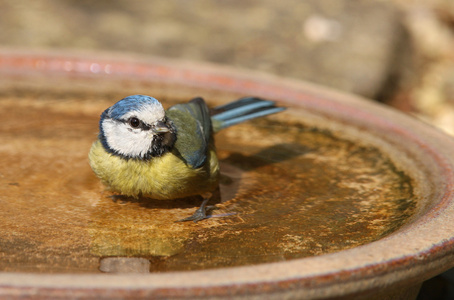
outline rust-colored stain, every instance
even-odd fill
[[[114,197],[106,192],[88,165],[87,154],[91,144],[96,138],[99,114],[122,96],[92,92],[78,93],[41,89],[15,90],[2,89],[0,96],[0,198],[0,271],[60,272],[71,273],[96,272],[109,271],[106,258],[115,257],[138,258],[137,265],[152,272],[214,268],[271,262],[324,254],[354,247],[377,240],[400,228],[414,213],[416,201],[412,193],[412,178],[397,169],[386,155],[376,148],[308,126],[304,121],[287,123],[284,117],[274,116],[233,127],[219,134],[216,140],[222,171],[222,183],[213,203],[218,202],[212,218],[196,223],[177,223],[173,222],[189,215],[201,204],[198,198],[163,201]],[[167,107],[177,100],[167,99]]]

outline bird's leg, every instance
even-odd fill
[[[214,208],[214,206],[208,206],[207,208],[207,203],[208,203],[211,197],[211,193],[207,193],[202,195],[204,199],[201,205],[195,212],[192,216],[176,221],[179,222],[192,221],[195,223],[199,221],[207,218],[206,211],[210,209]]]

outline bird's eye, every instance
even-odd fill
[[[129,124],[132,128],[136,128],[140,127],[141,122],[140,121],[138,118],[134,117],[133,117],[129,119]]]

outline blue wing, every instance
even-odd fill
[[[205,102],[202,98],[193,98],[190,102],[183,104],[178,104],[168,109],[166,113],[168,117],[174,124],[177,130],[177,138],[175,146],[176,150],[178,150],[181,156],[188,164],[194,168],[200,168],[206,161],[209,144],[212,137],[212,128],[209,110]]]

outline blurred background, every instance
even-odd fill
[[[139,0],[124,1],[54,0],[0,0],[0,46],[28,48],[70,48],[99,51],[118,51],[199,61],[206,61],[255,70],[306,80],[380,101],[416,115],[454,135],[454,0],[413,1],[407,0],[295,0],[275,1],[232,0],[228,1],[186,0],[153,1]]]
[[[204,0],[169,0],[165,1],[127,0],[65,0],[0,0],[0,47],[27,49],[62,49],[121,52],[217,63],[245,69],[250,69],[304,80],[363,96],[371,101],[379,101],[417,116],[454,136],[454,0],[411,1],[407,0],[286,0],[282,1],[266,0],[257,1],[247,0],[214,1]],[[426,283],[418,299],[449,299],[450,280],[448,273]]]

